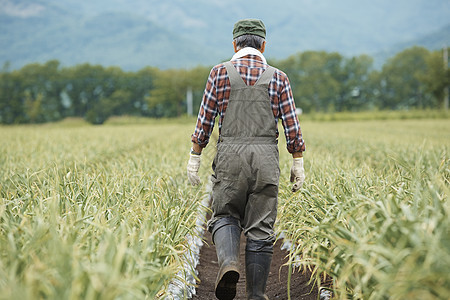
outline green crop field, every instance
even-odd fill
[[[137,123],[116,120],[99,127],[73,122],[34,126],[0,126],[0,299],[169,299],[168,286],[176,276],[183,280],[178,271],[193,272],[185,267],[185,253],[189,251],[188,236],[196,236],[196,221],[206,209],[200,205],[207,192],[206,185],[214,152],[214,144],[209,145],[202,156],[201,176],[203,183],[200,187],[190,187],[185,172],[195,119],[170,121],[153,121]],[[315,280],[321,280],[325,274],[332,277],[336,298],[373,299],[450,299],[450,205],[448,200],[450,173],[450,119],[418,119],[323,122],[308,120],[301,123],[307,146],[305,157],[306,182],[300,193],[290,193],[289,172],[291,160],[285,148],[284,137],[280,137],[280,162],[281,172],[277,230],[295,244],[291,254],[293,263],[314,269]]]

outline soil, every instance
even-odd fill
[[[211,300],[216,299],[214,291],[216,278],[218,270],[217,258],[215,248],[211,240],[211,234],[205,230],[205,242],[201,249],[200,254],[199,263],[197,267],[200,281],[196,290],[196,295],[191,299],[200,300]],[[275,299],[281,300],[288,299],[287,292],[288,275],[289,269],[284,265],[288,260],[288,252],[281,249],[282,241],[277,241],[274,247],[274,252],[269,277],[267,284],[266,293],[270,300]],[[311,274],[306,272],[296,270],[292,273],[291,278],[290,291],[291,299],[299,299],[314,300],[318,299],[318,291],[316,286],[308,285]],[[246,299],[245,290],[245,267],[244,263],[245,247],[245,238],[241,236],[240,258],[241,268],[241,276],[237,285],[237,294],[235,299],[240,300]]]

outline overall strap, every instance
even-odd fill
[[[263,73],[260,77],[255,84],[255,86],[258,85],[268,85],[272,79],[276,69],[274,67],[270,66],[268,66],[268,67]]]
[[[224,63],[225,67],[226,67],[228,76],[230,80],[231,85],[236,87],[241,86],[247,86],[246,84],[234,66],[230,61]],[[263,73],[257,81],[254,86],[259,85],[268,85],[272,79],[276,69],[272,66],[268,66],[268,67]]]
[[[226,67],[228,76],[232,87],[237,87],[242,86],[240,87],[245,87],[247,86],[240,75],[237,71],[233,64],[229,61],[224,63],[225,67]]]

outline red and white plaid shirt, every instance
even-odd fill
[[[231,87],[226,68],[222,63],[212,68],[207,82],[199,112],[196,127],[191,139],[193,143],[196,143],[203,147],[207,145],[214,126],[216,116],[220,114],[219,125],[219,135],[229,99]],[[268,92],[270,97],[275,123],[281,118],[287,144],[287,150],[291,153],[305,151],[305,146],[296,112],[295,104],[290,85],[289,80],[285,73],[277,69],[269,85]],[[264,71],[268,66],[260,55],[249,54],[231,61],[247,85],[254,85]]]

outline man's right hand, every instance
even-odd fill
[[[298,191],[302,186],[304,182],[305,178],[305,173],[303,165],[303,157],[299,157],[297,158],[293,158],[293,164],[291,168],[291,174],[290,181],[294,183],[292,190],[294,192]]]
[[[192,154],[191,152],[187,167],[187,175],[190,183],[194,186],[199,184],[200,182],[200,178],[198,175],[198,171],[200,167],[201,160],[201,156],[200,155]]]

